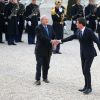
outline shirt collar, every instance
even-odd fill
[[[84,26],[81,31],[82,31],[82,34],[84,32],[85,28]]]

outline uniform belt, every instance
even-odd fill
[[[16,15],[12,15],[12,17],[14,16],[18,16]]]
[[[21,16],[24,14],[19,14]]]
[[[0,13],[0,15],[4,15],[4,13]]]

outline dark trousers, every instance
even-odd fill
[[[6,37],[8,37],[8,44],[13,44],[15,40],[15,34],[10,34]]]
[[[57,54],[60,50],[60,44],[58,44],[55,51]]]
[[[82,63],[82,69],[85,81],[85,86],[83,87],[90,89],[91,89],[91,74],[90,70],[94,57],[92,58],[86,59],[82,57],[81,59]]]
[[[98,33],[98,36],[100,42],[100,33]]]
[[[3,35],[1,31],[0,33],[0,42],[2,42],[2,35]]]
[[[29,27],[28,31],[27,29],[28,33],[28,44],[34,44],[35,42],[35,28],[32,29],[32,27]]]
[[[30,33],[28,33],[28,44],[34,44],[35,42],[35,32],[34,34]]]
[[[42,70],[43,79],[47,79],[48,77],[48,72],[50,61],[50,57],[52,56],[42,56],[36,55],[36,59],[37,63],[36,68],[36,80],[40,80],[41,74],[41,68]]]

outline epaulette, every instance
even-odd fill
[[[51,10],[51,15],[55,15],[56,14],[55,9],[55,7],[52,7]]]

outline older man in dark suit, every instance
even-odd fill
[[[61,43],[73,40],[74,39],[78,39],[80,43],[80,53],[81,57],[82,69],[85,81],[85,85],[83,89],[79,89],[79,91],[83,92],[85,94],[90,94],[88,93],[92,92],[91,81],[91,74],[90,70],[94,57],[97,56],[96,50],[95,49],[93,43],[94,42],[96,43],[100,51],[100,42],[96,36],[95,36],[94,32],[90,29],[84,26],[86,26],[86,20],[83,18],[78,18],[77,23],[77,25],[76,23],[78,29],[76,33],[76,34],[70,36],[64,39],[56,41],[59,43],[61,42]]]
[[[36,32],[37,38],[35,50],[35,54],[37,63],[36,68],[36,80],[35,84],[38,85],[42,84],[41,83],[40,81],[41,73],[41,69],[42,67],[43,77],[43,81],[47,83],[49,83],[48,78],[48,72],[50,61],[51,56],[52,52],[52,43],[55,41],[51,39],[55,38],[54,37],[54,34],[53,29],[51,25],[48,25],[48,19],[46,15],[43,15],[43,17],[42,15],[40,19],[41,23],[41,24],[36,27]]]

